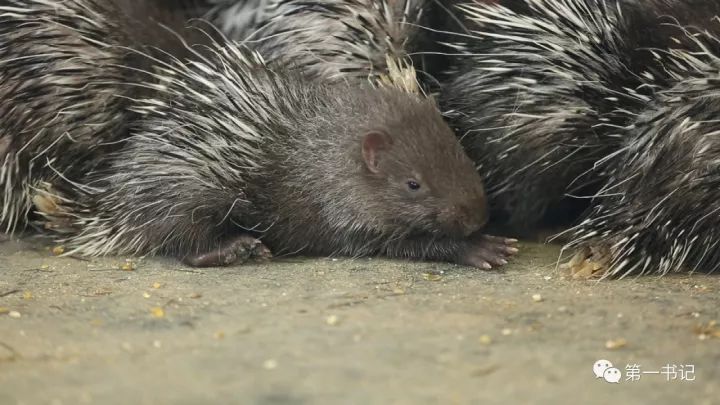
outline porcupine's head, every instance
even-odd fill
[[[350,176],[347,192],[352,194],[350,199],[359,202],[355,207],[363,207],[360,219],[385,233],[402,234],[423,234],[459,238],[467,236],[480,229],[487,222],[486,201],[482,181],[474,166],[462,149],[454,134],[443,120],[434,103],[430,100],[392,88],[372,89],[360,94],[353,107],[359,113],[347,115],[355,122],[348,127],[355,131],[348,151],[355,163],[354,171],[360,177]]]

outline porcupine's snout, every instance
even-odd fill
[[[488,215],[485,199],[476,199],[465,203],[453,204],[443,210],[440,216],[444,221],[446,232],[451,236],[461,238],[465,238],[482,229],[484,225],[488,222]]]
[[[458,220],[462,226],[463,232],[463,236],[467,237],[476,232],[481,230],[485,226],[488,221],[488,215],[485,201],[480,202],[471,206],[461,207],[459,210]]]

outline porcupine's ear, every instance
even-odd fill
[[[364,161],[368,169],[373,173],[377,174],[380,170],[380,164],[384,154],[392,145],[392,139],[389,134],[383,131],[372,131],[365,134],[362,139],[362,153]]]

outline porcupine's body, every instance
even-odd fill
[[[64,225],[54,230],[68,232],[64,243],[69,252],[86,255],[159,253],[177,256],[194,265],[227,265],[257,253],[258,243],[247,235],[257,236],[277,254],[336,254],[356,256],[381,254],[396,257],[448,260],[483,267],[504,264],[506,255],[516,251],[507,242],[472,234],[483,225],[483,190],[473,167],[431,103],[398,90],[344,85],[330,86],[307,83],[294,74],[271,71],[254,55],[232,45],[214,47],[216,54],[187,63],[173,62],[159,67],[153,98],[135,101],[132,108],[144,115],[123,148],[107,158],[107,166],[93,174],[83,187],[62,191],[63,198],[44,196],[60,203],[55,211],[44,213],[49,222]]]
[[[461,37],[449,52],[457,55],[449,72],[445,75],[441,103],[468,152],[484,173],[494,219],[505,218],[510,225],[524,230],[540,222],[547,211],[561,205],[566,194],[580,194],[597,186],[601,175],[593,170],[595,163],[619,147],[622,141],[618,130],[633,121],[633,111],[638,111],[650,100],[657,85],[657,67],[645,62],[646,56],[636,51],[641,46],[653,46],[640,38],[646,18],[638,7],[618,8],[617,1],[587,0],[520,0],[499,3],[510,7],[498,5],[467,4],[459,8],[469,33]]]
[[[720,186],[720,144],[718,140],[720,107],[720,23],[713,16],[720,11],[720,2],[707,2],[689,10],[687,5],[679,5],[676,14],[671,7],[666,14],[679,17],[663,28],[675,41],[674,48],[654,52],[673,83],[658,91],[652,102],[636,118],[627,132],[626,141],[621,149],[604,164],[609,178],[593,200],[593,207],[586,219],[573,230],[574,239],[567,247],[580,250],[570,262],[573,270],[586,273],[594,270],[606,276],[622,277],[630,274],[665,273],[684,270],[715,271],[720,265],[718,249],[720,242],[720,209],[716,193]],[[693,22],[692,26],[677,26],[676,21]]]
[[[446,88],[445,104],[456,111],[454,123],[464,132],[471,157],[477,149],[493,203],[509,211],[518,223],[533,220],[577,186],[590,186],[594,194],[587,217],[574,231],[574,241],[567,247],[581,249],[570,264],[577,270],[587,266],[606,275],[675,271],[683,268],[714,269],[720,263],[714,248],[719,242],[715,224],[718,211],[713,203],[718,149],[713,141],[718,104],[714,97],[717,73],[717,41],[700,35],[703,30],[713,30],[713,18],[720,10],[720,2],[549,0],[507,1],[508,9],[475,6],[464,9],[474,23],[477,39],[461,48],[468,62],[457,67]]]
[[[274,4],[280,0],[205,0],[206,10],[202,13],[203,17],[215,24],[220,31],[231,40],[241,41],[249,36],[265,21],[272,17],[275,12]]]
[[[410,54],[418,48],[424,39],[421,28],[431,3],[426,0],[267,0],[258,2],[250,13],[249,3],[230,0],[221,2],[209,15],[210,19],[223,28],[224,33],[234,40],[242,41],[257,51],[271,64],[290,64],[304,72],[309,78],[334,81],[347,80],[356,82],[381,81],[415,92],[419,91],[414,69],[409,68],[413,63]],[[413,62],[422,69],[422,61],[419,57]]]
[[[148,63],[123,47],[137,47],[164,58],[164,53],[151,51],[150,46],[158,46],[180,57],[188,51],[171,32],[154,24],[161,23],[179,31],[185,29],[184,11],[177,7],[177,2],[155,1],[152,6],[141,0],[75,0],[55,1],[33,0],[9,0],[0,4],[0,152],[0,224],[6,232],[23,226],[32,205],[32,188],[41,182],[60,176],[75,182],[102,161],[102,155],[113,148],[116,142],[123,137],[132,115],[127,109],[127,96],[141,95],[141,87],[126,86],[125,81],[132,77],[136,82],[142,73],[119,67],[128,66],[143,70]]]
[[[331,86],[309,83],[293,73],[270,70],[257,56],[230,44],[224,47],[213,43],[203,54],[187,50],[188,61],[168,58],[165,62],[135,51],[129,54],[140,59],[145,72],[136,79],[123,75],[124,85],[145,89],[139,96],[119,94],[137,116],[115,149],[80,179],[58,179],[35,192],[35,201],[46,228],[60,234],[68,254],[96,255],[113,254],[165,254],[177,256],[194,265],[227,265],[251,255],[268,253],[253,237],[259,237],[278,254],[304,253],[311,254],[381,255],[451,261],[485,268],[505,263],[505,257],[515,251],[510,241],[475,234],[485,221],[483,185],[451,132],[431,102],[400,90],[344,85]],[[55,20],[77,16],[64,8],[37,12],[52,15],[54,19],[35,18],[37,30],[56,27]],[[77,0],[81,20],[103,20],[103,15],[96,15]],[[121,67],[121,72],[137,70],[133,65]],[[71,39],[81,34],[70,29]]]

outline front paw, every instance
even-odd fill
[[[466,246],[460,253],[457,260],[458,264],[474,267],[487,270],[507,264],[509,258],[518,252],[518,248],[516,246],[518,241],[515,239],[485,235],[481,235],[468,241]]]

